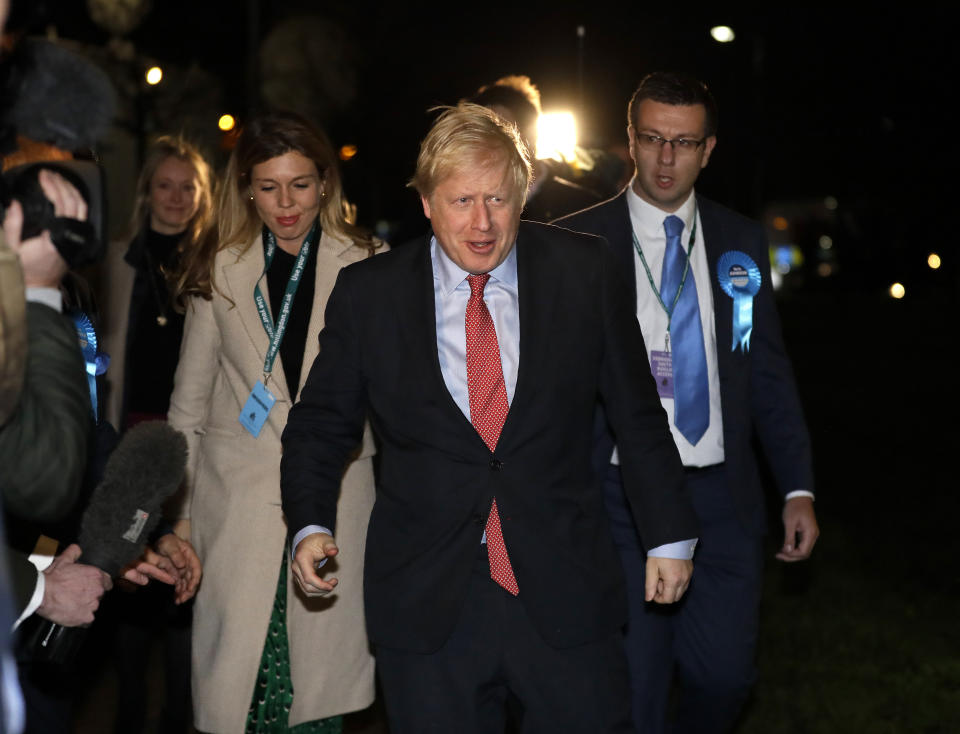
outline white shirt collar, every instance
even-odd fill
[[[450,294],[471,274],[463,270],[450,259],[438,242],[435,236],[432,236],[430,246],[435,279],[439,282],[440,290],[445,296]],[[516,242],[514,244],[504,261],[490,272],[491,280],[498,281],[509,287],[517,288]]]
[[[631,219],[641,243],[659,240],[665,242],[665,233],[663,227],[664,219],[671,214],[649,203],[636,194],[633,188],[632,180],[627,191],[627,200]],[[673,214],[681,219],[684,224],[684,233],[689,233],[693,225],[696,209],[696,202],[695,191],[691,190],[687,199],[681,207]]]

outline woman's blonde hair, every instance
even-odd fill
[[[191,263],[208,259],[203,250],[210,247],[210,235],[213,223],[213,205],[215,190],[215,181],[208,163],[196,147],[181,136],[163,135],[152,141],[146,152],[144,163],[137,181],[131,225],[132,237],[138,236],[149,223],[151,190],[153,179],[160,166],[169,158],[174,158],[191,166],[195,172],[198,195],[197,210],[189,221],[177,248],[175,259],[176,267],[171,271],[163,271],[167,278],[175,307],[180,311],[183,306],[183,274],[191,269]]]

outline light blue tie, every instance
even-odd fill
[[[688,258],[681,240],[684,224],[678,216],[670,215],[664,221],[666,244],[660,287],[662,301],[668,310],[672,308],[670,329],[674,391],[674,423],[689,443],[695,445],[704,434],[709,424],[709,390],[703,334],[700,318],[697,291],[692,267],[687,273],[679,299],[674,304]]]

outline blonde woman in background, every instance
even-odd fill
[[[174,306],[166,278],[204,256],[205,238],[213,220],[213,178],[208,164],[197,148],[178,136],[161,136],[149,146],[137,184],[129,243],[112,243],[99,295],[104,349],[111,355],[105,402],[105,417],[121,432],[140,420],[165,418],[183,333],[184,317]]]

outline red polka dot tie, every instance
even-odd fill
[[[470,416],[473,426],[491,451],[495,449],[509,409],[495,327],[483,298],[483,292],[490,274],[468,275],[471,294],[465,313],[466,355]],[[491,574],[491,578],[513,595],[518,595],[518,587],[504,542],[497,505],[494,498],[485,529]]]

